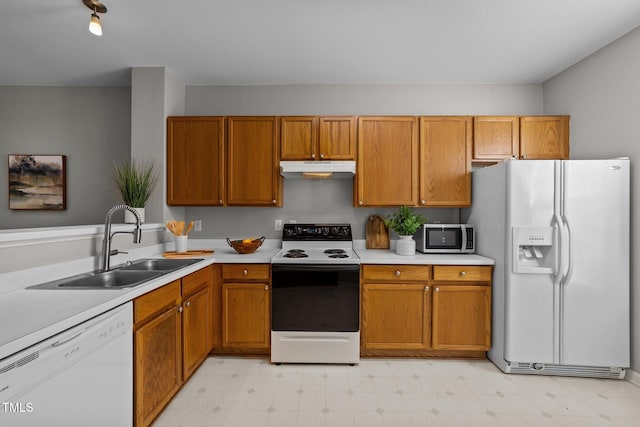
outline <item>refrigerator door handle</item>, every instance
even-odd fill
[[[562,241],[563,243],[561,247],[561,269],[559,273],[561,276],[560,283],[566,285],[569,281],[571,274],[572,269],[571,256],[571,234],[569,225],[564,216],[562,216],[562,228],[561,226]]]
[[[554,259],[554,263],[553,270],[554,274],[553,281],[554,285],[558,285],[561,281],[563,276],[562,271],[562,251],[563,235],[562,230],[563,226],[562,221],[559,215],[554,214],[552,219],[553,235],[553,240],[555,248]]]

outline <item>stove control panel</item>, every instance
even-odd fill
[[[351,224],[284,224],[282,241],[352,241]]]

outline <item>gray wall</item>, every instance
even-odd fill
[[[128,159],[130,155],[130,130],[131,112],[129,87],[74,87],[0,86],[0,157],[3,163],[0,174],[0,229],[25,228],[103,223],[106,210],[118,201],[118,196],[111,183],[111,173],[114,159]],[[31,211],[9,210],[8,202],[7,161],[9,154],[62,154],[67,156],[67,209],[63,211]]]
[[[640,128],[637,123],[640,115],[640,35],[640,29],[636,29],[544,83],[544,114],[571,114],[571,157],[575,159],[588,158],[604,158],[618,156],[629,156],[632,162],[631,185],[632,222],[631,227],[632,256],[631,261],[632,307],[632,370],[640,372],[640,283],[637,276],[640,272],[636,267],[640,250],[640,224],[637,219],[640,208],[640,174],[636,172],[637,161],[640,157]]]
[[[302,85],[268,86],[187,86],[185,114],[190,115],[497,115],[504,114],[527,115],[542,114],[542,85],[456,84],[399,85]],[[277,238],[282,234],[274,230],[274,219],[282,219],[286,222],[293,219],[299,222],[347,222],[352,224],[355,238],[363,239],[367,217],[372,214],[388,215],[393,209],[353,208],[353,180],[284,180],[284,208],[186,208],[186,219],[202,219],[203,232],[193,232],[194,237],[218,238],[266,235],[270,238]],[[459,221],[459,209],[419,209],[431,221]]]

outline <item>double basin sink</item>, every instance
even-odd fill
[[[93,289],[121,289],[134,287],[161,276],[175,271],[200,261],[203,259],[171,259],[149,258],[147,259],[142,259],[127,263],[107,271],[99,271],[81,274],[29,287],[26,289],[76,289],[80,290]]]

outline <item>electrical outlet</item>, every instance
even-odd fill
[[[274,224],[275,231],[282,231],[283,227],[283,224],[282,219],[275,219],[275,226]]]
[[[202,229],[202,221],[200,220],[194,220],[194,225],[193,230],[196,231],[201,231]]]
[[[296,224],[297,222],[298,221],[294,219],[290,219],[289,222],[291,224]]]

